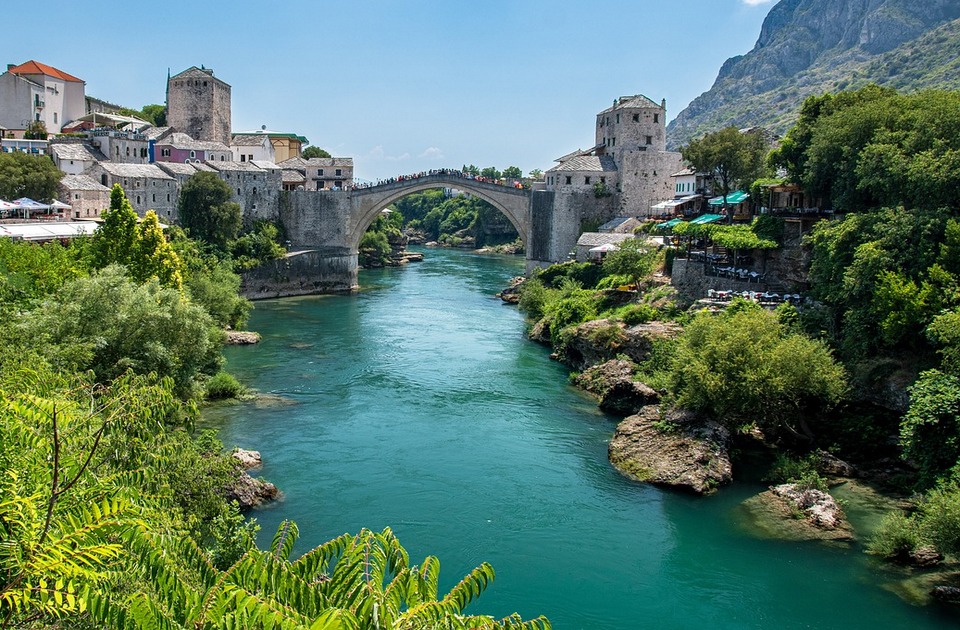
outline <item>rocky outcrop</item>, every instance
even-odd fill
[[[280,495],[276,485],[258,478],[254,478],[244,471],[239,476],[227,492],[227,499],[237,501],[241,510],[248,510],[269,501],[274,500]]]
[[[732,480],[732,471],[729,457],[730,433],[716,422],[686,411],[665,411],[662,417],[659,406],[652,405],[643,408],[639,413],[623,420],[618,426],[608,449],[609,460],[621,473],[635,480],[705,494]]]
[[[637,363],[641,363],[648,358],[655,342],[660,339],[672,338],[679,334],[681,327],[673,322],[649,322],[628,327],[624,323],[606,319],[584,322],[572,330],[564,333],[564,343],[557,353],[557,358],[573,369],[581,371],[587,368],[616,358],[622,355]]]
[[[781,484],[749,499],[742,504],[750,518],[751,524],[756,533],[764,537],[798,541],[802,540],[849,541],[854,539],[852,528],[846,520],[840,507],[829,493],[810,488],[802,488],[794,484]]]
[[[496,295],[503,301],[509,304],[518,304],[520,299],[520,287],[525,280],[525,276],[518,276],[511,279],[507,287]]]
[[[237,460],[244,470],[248,470],[261,467],[262,465],[262,458],[259,451],[253,451],[237,448],[230,455]]]
[[[909,563],[914,566],[923,568],[935,566],[939,564],[944,560],[944,556],[932,545],[924,545],[912,550],[908,554]]]
[[[278,498],[279,492],[274,484],[251,476],[247,471],[253,469],[261,467],[262,459],[260,452],[237,448],[231,453],[231,457],[236,461],[237,471],[237,477],[226,493],[227,499],[237,501],[241,510],[248,510],[264,503]]]
[[[930,593],[933,599],[941,603],[953,605],[960,605],[960,588],[953,586],[940,585],[933,588]]]
[[[590,368],[573,378],[574,385],[597,396],[599,400],[599,408],[614,415],[627,416],[637,413],[645,406],[656,404],[659,400],[659,395],[654,389],[633,379],[634,363],[621,359],[615,359]]]
[[[250,331],[240,331],[228,330],[226,333],[226,338],[225,343],[228,345],[250,345],[258,343],[261,341],[261,337],[259,333]]]

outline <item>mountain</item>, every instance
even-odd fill
[[[712,88],[695,99],[667,126],[668,148],[676,148],[705,133],[730,125],[741,127],[761,126],[781,135],[791,126],[803,101],[808,95],[856,88],[872,81],[906,91],[928,88],[960,89],[960,0],[782,0],[773,7],[763,23],[758,41],[749,53],[725,61]]]

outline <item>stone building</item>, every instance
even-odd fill
[[[303,146],[309,142],[305,137],[292,133],[267,130],[265,126],[259,130],[234,133],[231,142],[231,149],[234,154],[235,161],[265,161],[278,163],[301,156]]]
[[[233,155],[229,147],[219,142],[195,140],[186,134],[179,132],[173,132],[167,134],[163,137],[154,141],[154,158],[156,162],[175,162],[184,163],[224,161],[232,161]]]
[[[197,140],[215,142],[229,146],[231,141],[231,86],[214,76],[213,70],[195,66],[167,79],[167,124],[177,130]]]
[[[48,151],[59,170],[69,175],[77,175],[85,171],[99,161],[103,161],[107,158],[97,149],[80,138],[58,138],[49,142]]]
[[[129,130],[106,127],[100,127],[86,132],[92,146],[100,151],[108,160],[118,163],[145,165],[151,162],[150,142],[144,134],[135,129]]]
[[[635,217],[649,214],[651,206],[664,199],[672,198],[674,181],[671,175],[683,169],[682,156],[678,153],[666,151],[666,103],[657,104],[645,96],[637,95],[616,98],[612,106],[596,115],[595,146],[589,149],[576,151],[557,159],[558,165],[545,172],[546,191],[583,194],[591,190],[599,197],[609,194],[615,197],[618,215]]]
[[[617,98],[611,107],[599,113],[596,120],[596,147],[598,154],[611,156],[619,172],[620,196],[620,210],[623,215],[637,216],[648,213],[650,208],[659,201],[673,197],[674,179],[670,176],[684,168],[681,153],[666,151],[666,101],[662,101],[659,105],[643,95],[636,95]]]
[[[258,219],[272,219],[277,216],[281,189],[281,169],[265,170],[250,162],[218,161],[206,163],[208,167],[212,167],[229,186],[233,194],[231,200],[240,204],[245,224],[249,224]]]
[[[115,184],[120,184],[134,209],[139,216],[144,216],[148,210],[154,210],[161,220],[172,221],[175,214],[179,190],[175,179],[153,164],[136,164],[105,162],[99,162],[83,173],[110,189]]]
[[[86,175],[78,174],[70,174],[63,177],[58,185],[58,200],[71,206],[71,217],[77,219],[96,218],[109,207],[110,199],[110,189]]]
[[[352,187],[354,167],[352,158],[344,157],[318,158],[305,159],[301,157],[296,157],[277,164],[286,171],[298,171],[304,178],[303,185],[305,190],[338,190]]]

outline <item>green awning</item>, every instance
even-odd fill
[[[724,216],[719,214],[705,214],[690,221],[691,224],[705,224],[714,222],[720,220],[724,218]]]
[[[736,191],[726,196],[726,201],[727,205],[737,205],[749,199],[749,194],[743,191]],[[718,196],[709,200],[709,205],[714,206],[720,206],[724,205],[724,196]]]
[[[654,229],[666,229],[671,228],[680,223],[683,219],[679,218],[675,218],[660,224],[654,226]]]

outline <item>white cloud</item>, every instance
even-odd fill
[[[410,152],[405,152],[399,155],[388,155],[385,151],[382,145],[377,145],[370,150],[367,154],[367,158],[373,161],[378,161],[382,160],[391,161],[398,161],[410,159]]]
[[[418,157],[422,158],[435,159],[442,159],[444,156],[443,152],[440,148],[434,147],[429,147],[422,152]]]

